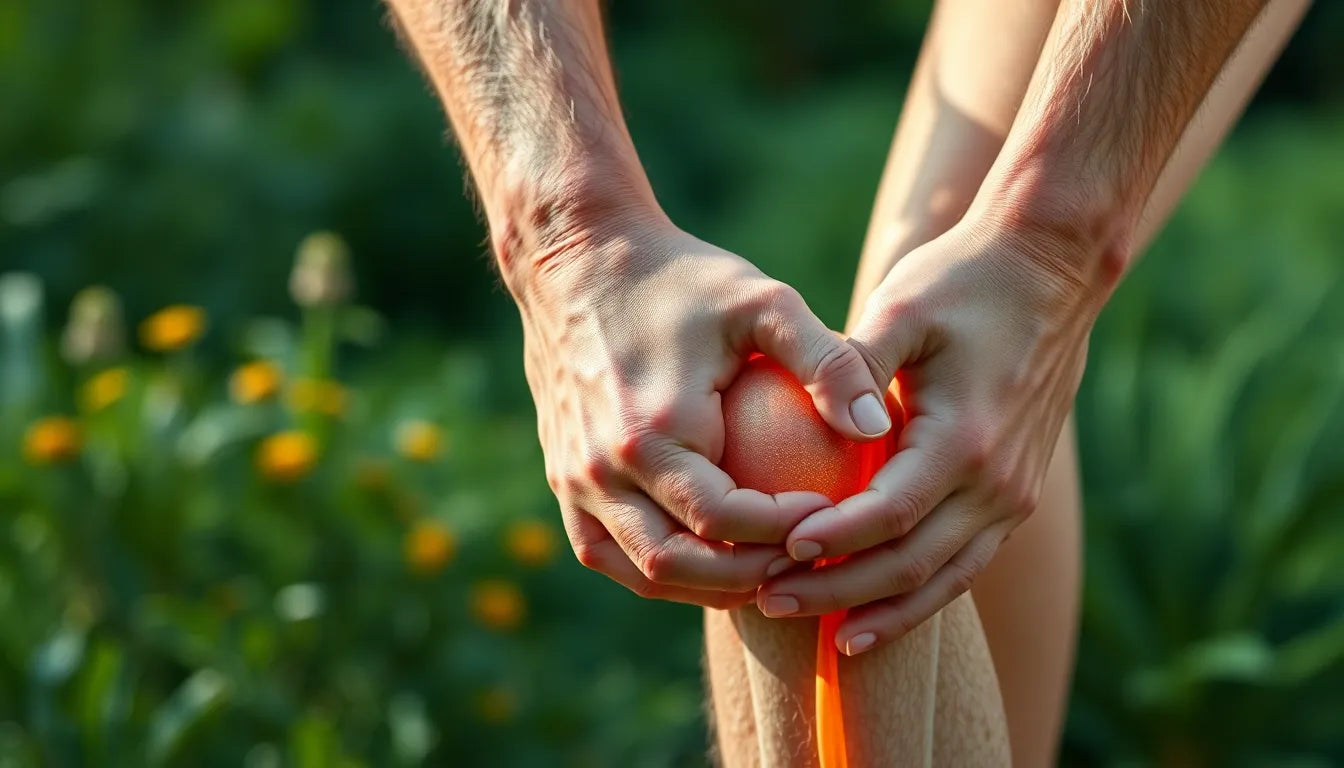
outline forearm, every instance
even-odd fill
[[[1164,167],[1218,73],[1263,6],[1265,0],[1199,0],[1165,3],[1134,3],[1123,0],[1066,0],[1057,16],[1014,125],[972,208],[978,218],[1025,237],[1024,255],[1038,260],[1046,270],[1103,296],[1109,293],[1131,260],[1136,228],[1144,205]]]
[[[850,323],[856,322],[864,301],[899,258],[917,246],[940,235],[960,219],[977,193],[1011,126],[1057,10],[1058,0],[1039,0],[1007,4],[984,0],[940,0],[936,7],[917,62],[883,174],[866,237],[851,304]]]
[[[992,35],[997,26],[982,22],[986,14],[952,14],[941,11],[954,0],[944,0],[933,20],[886,167],[864,247],[851,306],[851,324],[856,320],[868,295],[901,256],[950,228],[960,218],[980,187],[1010,127],[1038,57],[1040,42],[1030,35],[1032,28],[1018,23],[1016,40]],[[1143,252],[1165,223],[1198,173],[1228,132],[1297,25],[1311,0],[1271,0],[1224,66],[1163,168],[1140,216],[1131,241],[1132,259]],[[938,111],[978,102],[977,123],[984,131],[943,131],[934,137],[931,129]],[[934,76],[953,55],[950,50],[978,50],[985,54],[960,61],[958,76]],[[1046,0],[1036,14],[1042,41],[1053,17],[1054,0]],[[952,48],[947,41],[956,39],[960,47]]]
[[[603,224],[625,211],[652,212],[657,209],[622,117],[603,33],[598,0],[388,0],[406,43],[413,49],[443,103],[477,187],[506,282],[569,245],[594,236]]]

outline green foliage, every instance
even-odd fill
[[[330,359],[335,342],[325,323],[264,319],[242,328],[236,360],[269,360],[285,372],[278,391],[242,387],[187,346],[115,359],[75,371],[46,353],[37,282],[9,275],[0,286],[6,335],[2,368],[11,381],[37,381],[29,393],[7,386],[0,432],[0,612],[6,628],[0,653],[0,720],[6,724],[1,756],[21,765],[231,765],[492,764],[673,765],[699,761],[698,630],[693,609],[640,600],[560,556],[566,551],[528,416],[495,401],[492,383],[517,355],[409,341],[373,351],[370,364],[354,366],[336,401],[309,397],[313,360]],[[74,451],[57,452],[36,436],[50,413],[81,414],[60,424],[76,431]],[[316,458],[266,448],[277,434],[311,441]],[[335,327],[350,329],[369,322],[369,310],[337,306]],[[408,443],[408,424],[435,440]],[[124,386],[98,390],[110,370]]]
[[[1317,182],[1319,169],[1340,167],[1344,153],[1325,137],[1339,124],[1337,116],[1314,130],[1284,118],[1262,121],[1241,134],[1195,188],[1180,215],[1123,287],[1094,332],[1089,372],[1079,399],[1088,519],[1084,627],[1072,732],[1078,749],[1096,756],[1121,754],[1194,765],[1256,765],[1308,760],[1330,765],[1344,758],[1339,716],[1344,667],[1344,582],[1337,567],[1344,537],[1337,513],[1344,503],[1344,454],[1339,449],[1344,427],[1344,295],[1334,245],[1344,230],[1328,213],[1344,203],[1338,185]]]

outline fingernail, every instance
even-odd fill
[[[774,595],[766,598],[761,608],[762,612],[768,617],[776,617],[787,616],[796,613],[799,609],[799,604],[796,598],[786,595]]]
[[[889,431],[892,425],[888,412],[877,396],[870,392],[855,399],[850,406],[850,414],[858,430],[868,436],[877,436],[882,435]]]
[[[822,554],[822,546],[816,542],[808,540],[799,540],[794,543],[790,549],[792,558],[796,561],[810,561],[815,559]]]
[[[874,633],[868,632],[864,632],[852,637],[845,646],[844,651],[848,656],[854,656],[867,650],[875,644],[877,639]]]
[[[791,557],[785,556],[781,556],[770,563],[767,568],[766,573],[767,577],[773,577],[794,566],[797,563]]]

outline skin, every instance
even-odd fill
[[[971,597],[966,594],[912,632],[870,654],[840,659],[840,680],[845,722],[863,726],[846,728],[847,757],[852,765],[931,766],[1000,766],[1008,763],[1010,751],[1007,726],[990,653]],[[768,619],[750,605],[731,612],[708,611],[707,621],[715,628],[706,633],[721,764],[728,767],[758,765],[803,767],[819,765],[815,741],[814,682],[817,622],[809,619]],[[738,708],[747,697],[754,716],[749,733],[736,724],[744,720]],[[742,696],[744,680],[749,696]]]
[[[1118,3],[1088,3],[1062,13],[1045,51],[1058,67],[1039,69],[1003,151],[958,224],[897,262],[855,323],[855,344],[838,344],[795,294],[739,259],[679,231],[657,210],[621,118],[593,2],[446,3],[435,0],[392,0],[402,30],[441,95],[480,191],[501,273],[519,305],[528,342],[528,367],[552,487],[557,491],[577,557],[643,595],[721,607],[741,604],[761,581],[787,565],[778,544],[789,530],[792,556],[807,560],[802,543],[815,540],[825,555],[881,544],[872,531],[909,533],[889,583],[899,588],[855,613],[838,641],[850,653],[892,641],[952,599],[1035,501],[1057,432],[1081,369],[1080,338],[1135,251],[1137,211],[1222,59],[1254,15],[1255,3],[1151,9],[1118,22]],[[919,465],[907,454],[905,475],[890,468],[872,491],[836,508],[812,494],[762,495],[736,488],[712,466],[722,435],[716,396],[752,348],[781,360],[806,385],[828,424],[855,440],[887,430],[863,404],[899,366],[908,403],[920,417],[943,413],[959,425],[985,426],[985,413],[964,406],[989,404],[1016,418],[949,436],[921,427],[909,442],[928,466],[942,461],[961,470],[955,481],[927,481],[919,507],[891,525],[897,490]],[[975,323],[1016,330],[1018,347],[1053,365],[1042,381],[1022,387],[1023,354],[978,371],[1005,388],[952,386],[975,359]],[[1098,97],[1116,71],[1135,74],[1121,114]],[[1171,42],[1182,28],[1216,30],[1193,52]],[[1022,406],[1042,385],[1057,396],[1043,409]],[[1144,98],[1162,107],[1157,125],[1142,124]],[[949,298],[1018,305],[960,308]],[[674,309],[651,318],[648,306]],[[1061,115],[1059,104],[1077,105],[1073,114]],[[831,609],[810,603],[799,614]],[[688,308],[681,296],[705,297]]]
[[[987,15],[983,0],[942,0],[936,9],[911,85],[880,188],[859,268],[849,320],[852,328],[869,293],[903,255],[945,232],[966,212],[1008,133],[1055,10],[1055,2],[1017,4]],[[1007,711],[1015,765],[1053,765],[1063,723],[1077,625],[1081,558],[1081,522],[1076,443],[1071,419],[1061,433],[1042,488],[1040,507],[1002,546],[972,588],[994,658]],[[1135,253],[1142,253],[1232,125],[1310,5],[1306,0],[1275,0],[1268,5],[1221,72],[1161,174],[1136,227]],[[974,58],[958,54],[969,49],[978,52]]]
[[[738,488],[716,465],[724,440],[719,395],[751,351],[762,350],[790,370],[807,388],[818,411],[832,428],[856,441],[881,436],[891,426],[871,371],[858,351],[823,326],[794,289],[764,275],[747,261],[675,228],[657,205],[620,114],[596,0],[523,0],[506,4],[481,0],[389,0],[399,29],[438,91],[477,186],[501,275],[520,310],[525,340],[525,367],[537,410],[548,479],[560,502],[569,539],[580,563],[606,574],[639,595],[718,607],[742,604],[767,577],[792,564],[781,544],[790,527],[832,502],[814,493],[765,494]]]
[[[792,598],[790,616],[816,615],[856,605],[837,634],[837,645],[848,654],[859,653],[909,632],[969,587],[1010,532],[1034,511],[1058,437],[1081,378],[1088,334],[1097,314],[1130,263],[1143,206],[1187,125],[1217,74],[1260,10],[1261,2],[1144,4],[1062,2],[1010,131],[964,215],[945,232],[899,258],[867,299],[852,329],[852,342],[864,351],[879,381],[897,374],[910,419],[893,459],[874,477],[869,489],[805,519],[789,535],[790,552],[799,560],[858,553],[833,568],[783,575],[758,592],[758,606],[779,606],[779,597]]]
[[[855,323],[864,299],[901,256],[944,232],[964,214],[1003,143],[1039,53],[1033,35],[1042,40],[1054,14],[1054,3],[1015,5],[1016,17],[1001,8],[991,17],[975,6],[976,0],[941,0],[934,14],[887,163],[859,269],[850,323]],[[1080,507],[1074,432],[1071,422],[1062,432],[1043,485],[1040,507],[1003,545],[972,588],[994,659],[1011,732],[1013,765],[1053,766],[1062,729],[1077,623],[1080,561]],[[1140,218],[1135,239],[1137,254],[1144,250],[1234,122],[1310,5],[1304,0],[1276,0],[1268,5],[1220,74],[1162,172]],[[727,681],[714,687],[716,717],[727,718],[717,692],[747,675],[739,640],[727,632],[706,633],[707,657],[714,664],[711,679]],[[740,760],[725,751],[724,765],[754,765],[758,759],[748,740]],[[939,720],[945,719],[943,693],[949,653],[944,647],[939,673]],[[723,612],[706,610],[706,623],[727,626]],[[965,49],[978,51],[974,58],[956,55]],[[720,744],[729,735],[720,727]]]

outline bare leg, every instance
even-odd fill
[[[973,598],[966,594],[941,611],[941,635],[955,641],[939,643],[934,721],[933,767],[938,768],[956,766],[1000,768],[1011,764],[1009,734],[999,685],[995,675],[983,672],[993,669],[991,654]]]
[[[1005,5],[981,0],[941,0],[934,16],[888,160],[859,269],[851,312],[852,323],[868,294],[903,254],[942,233],[959,219],[981,183],[1010,126],[1054,14],[1054,0]],[[1030,767],[1053,764],[1064,715],[1077,624],[1080,569],[1080,507],[1073,419],[1062,432],[1036,514],[1013,533],[973,589],[1003,691],[1016,765]],[[1162,174],[1148,203],[1136,241],[1136,253],[1149,243],[1237,117],[1304,12],[1310,0],[1272,0],[1226,67]]]
[[[1008,734],[989,651],[970,595],[958,599],[934,618],[898,642],[856,657],[840,659],[848,757],[852,765],[997,767],[1008,764]],[[728,613],[706,611],[707,646],[723,765],[816,766],[814,681],[817,621],[813,619],[767,619],[750,606]],[[720,710],[724,706],[741,706],[748,697],[755,721],[754,734],[736,724],[739,717]],[[745,671],[751,696],[728,692],[729,686],[740,685]],[[754,752],[744,741],[755,737]],[[734,744],[724,743],[734,737],[742,740]],[[726,623],[737,631],[724,631]]]
[[[725,768],[756,768],[761,765],[757,741],[755,720],[745,655],[742,651],[731,612],[706,608],[704,618],[706,647],[705,666],[712,710],[712,724],[716,736],[713,747],[717,754],[717,763]]]

